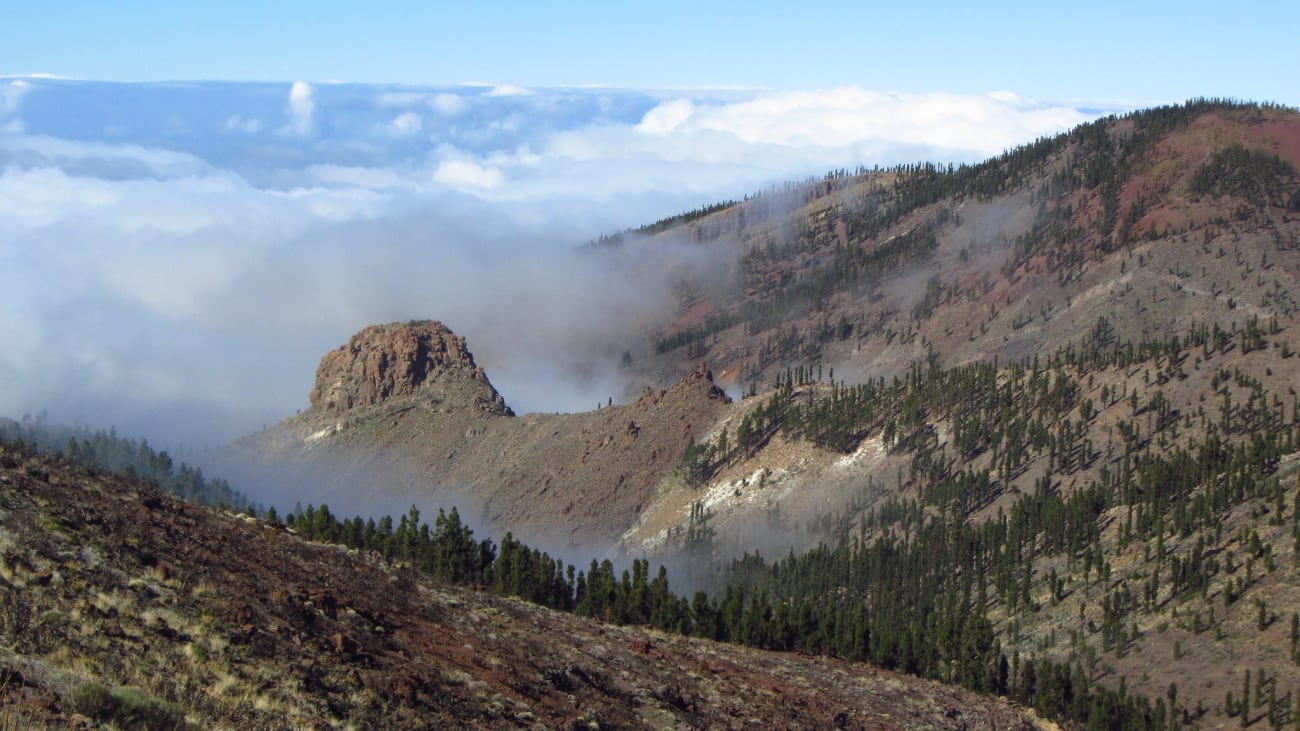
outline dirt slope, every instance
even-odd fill
[[[768,653],[634,628],[614,628],[466,589],[430,584],[411,571],[331,546],[312,544],[263,522],[177,501],[137,483],[80,471],[0,444],[0,677],[0,726],[7,728],[88,728],[100,722],[167,728],[689,728],[1030,729],[1034,719],[999,700],[835,660]]]

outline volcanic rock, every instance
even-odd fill
[[[479,385],[474,404],[481,409],[508,415],[513,415],[466,347],[465,340],[436,320],[370,326],[357,333],[343,346],[325,355],[318,366],[315,386],[310,395],[311,408],[316,411],[340,414],[361,407],[420,394],[435,383],[448,381]]]

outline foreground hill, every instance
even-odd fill
[[[1034,729],[1034,718],[995,699],[848,662],[755,650],[631,627],[612,627],[473,590],[441,585],[371,555],[304,541],[276,525],[175,500],[144,484],[82,471],[59,460],[0,443],[0,677],[0,715],[4,728],[77,728],[102,724],[146,728],[748,728],[905,728]]]

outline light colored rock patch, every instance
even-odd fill
[[[710,485],[702,500],[705,508],[717,511],[718,509],[731,510],[742,505],[754,503],[758,496],[781,481],[789,472],[783,468],[768,471],[761,467],[745,478],[724,481]]]
[[[331,435],[342,431],[343,428],[341,423],[338,423],[324,428],[309,435],[304,438],[304,444],[308,445],[312,445]]]
[[[834,466],[839,469],[851,469],[862,468],[869,471],[879,466],[885,459],[886,453],[881,436],[877,435],[863,441],[854,452],[837,460]]]

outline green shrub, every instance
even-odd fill
[[[74,708],[80,713],[95,719],[106,718],[112,714],[116,707],[116,700],[108,688],[98,683],[88,682],[77,687],[73,692],[72,701]]]
[[[150,731],[181,729],[186,727],[183,709],[175,704],[157,699],[142,689],[133,687],[110,689],[96,682],[87,682],[75,688],[72,699],[74,708],[80,713],[102,722],[112,722],[126,729],[146,729]]]

